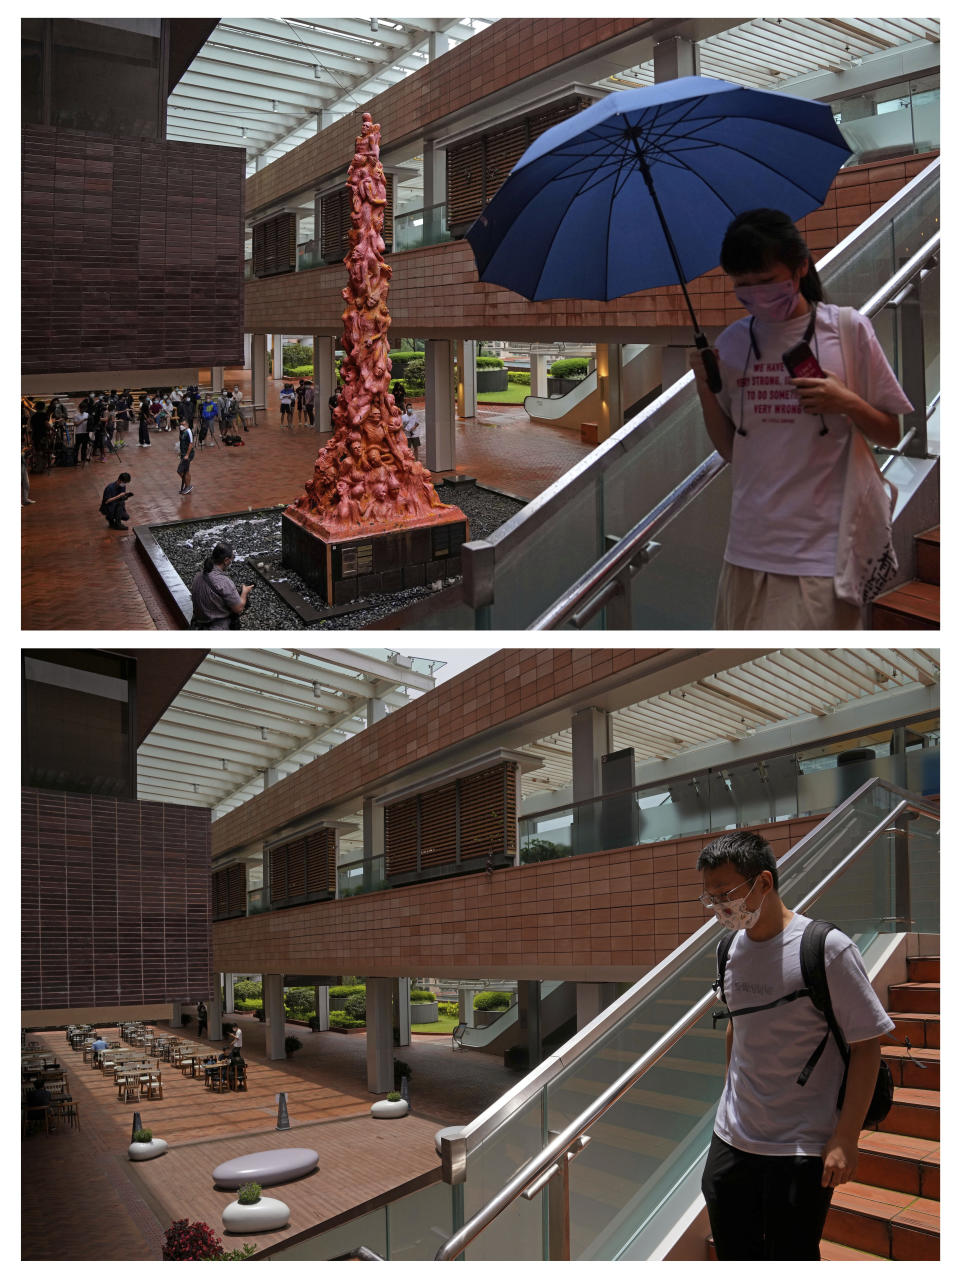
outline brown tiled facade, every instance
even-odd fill
[[[214,857],[262,837],[318,809],[380,785],[386,778],[411,764],[508,724],[581,690],[598,693],[605,682],[623,684],[644,674],[644,667],[670,652],[663,649],[504,649],[366,729],[216,821],[211,830]]]
[[[214,967],[221,971],[348,973],[371,977],[421,974],[466,979],[500,973],[519,979],[632,980],[665,957],[709,918],[697,900],[701,887],[695,860],[711,836],[703,835],[432,882],[213,924]],[[822,819],[812,816],[757,827],[779,858]]]
[[[607,302],[565,299],[533,303],[506,289],[480,283],[469,243],[456,241],[392,255],[390,306],[393,337],[496,339],[540,335],[599,341],[684,340],[690,324],[680,288],[673,286],[633,294]],[[344,270],[340,265],[269,279],[248,280],[245,291],[245,329],[251,332],[310,332],[340,334]],[[799,223],[816,260],[825,254],[935,158],[930,154],[854,167],[839,173],[822,207]],[[721,272],[717,269],[693,281],[688,289],[702,325],[716,331],[744,314]],[[345,141],[344,172],[352,150],[352,136]]]
[[[22,790],[22,1008],[34,1010],[147,1005],[207,997],[210,989],[210,823],[208,809],[32,789]]]
[[[244,150],[238,148],[114,138],[30,124],[22,129],[22,370],[25,374],[243,364],[243,213]]]

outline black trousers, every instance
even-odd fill
[[[824,1161],[818,1156],[778,1156],[758,1155],[737,1150],[713,1134],[702,1183],[718,1260],[820,1260],[819,1245],[833,1190],[820,1185]]]

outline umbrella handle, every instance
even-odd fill
[[[722,389],[723,384],[716,357],[706,337],[702,332],[698,332],[695,337],[696,345],[701,352],[701,356],[707,375],[707,385],[712,392],[717,393]]]

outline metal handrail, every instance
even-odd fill
[[[513,1176],[489,1203],[476,1214],[439,1249],[435,1257],[437,1261],[453,1260],[494,1220],[522,1194],[531,1199],[585,1146],[588,1131],[703,1015],[716,1000],[711,989],[670,1029],[588,1107]],[[900,800],[793,908],[801,914],[906,810],[937,818],[940,809],[897,787],[872,779],[832,813],[826,821],[834,821],[843,810],[875,784],[901,796]],[[802,846],[824,826],[824,821],[788,853],[777,868],[795,860]],[[704,940],[706,932],[716,925],[710,920],[679,949],[688,954],[696,940]]]
[[[649,543],[699,496],[729,463],[714,452],[678,485],[527,628],[533,630],[554,629],[569,621],[580,629],[625,586],[619,576],[628,571],[649,547]],[[926,271],[931,260],[939,255],[941,234],[938,230],[868,301],[859,313],[869,318],[888,305],[898,305],[902,294],[910,288],[914,280]],[[916,428],[911,428],[881,468],[884,473],[916,435]]]

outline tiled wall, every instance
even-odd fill
[[[22,371],[32,373],[163,368],[242,363],[243,217],[244,152],[239,148],[119,139],[30,124],[22,129]]]
[[[466,978],[502,975],[517,979],[629,980],[661,960],[706,920],[707,914],[696,899],[702,888],[695,861],[711,836],[705,835],[455,878],[214,924],[214,961],[217,971],[242,971],[355,974],[369,977],[420,974]],[[813,816],[756,827],[779,858],[822,819]]]
[[[419,136],[429,126],[443,121],[458,110],[608,41],[621,43],[640,36],[645,19],[576,18],[572,19],[501,19],[428,66],[401,81],[246,180],[246,211],[248,216],[343,168],[345,178],[364,110],[370,110],[382,127],[385,148]]]
[[[36,1009],[146,1004],[208,997],[210,989],[210,811],[181,805],[116,800],[102,797],[26,789],[22,790],[22,1007]]]
[[[478,282],[472,251],[465,240],[392,255],[389,259],[393,269],[389,301],[394,336],[504,338],[530,336],[535,332],[569,339],[635,341],[643,328],[688,330],[689,318],[679,286],[650,290],[605,302],[570,299],[531,303],[511,291]],[[245,291],[245,329],[251,332],[319,332],[340,334],[344,269],[338,265],[279,278],[248,281]],[[912,178],[934,157],[926,155],[865,165],[839,173],[821,209],[799,222],[815,258],[820,258]],[[720,328],[744,314],[720,271],[716,270],[692,282],[689,291],[701,325]],[[352,151],[352,138],[344,162],[345,166]]]
[[[399,769],[540,708],[557,699],[612,678],[623,684],[643,673],[643,664],[665,652],[661,649],[504,649],[378,722],[216,821],[211,829],[214,856],[267,835],[285,824],[361,790],[373,787]]]

